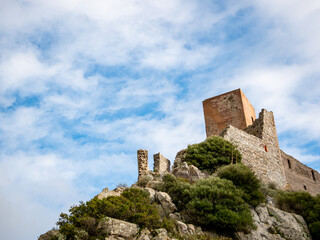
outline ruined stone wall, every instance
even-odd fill
[[[285,188],[286,184],[286,180],[280,155],[273,151],[266,151],[265,146],[266,144],[264,140],[232,126],[228,126],[222,133],[221,136],[225,139],[235,144],[242,155],[242,163],[248,166],[255,172],[257,176],[263,183],[267,183],[272,182],[276,184],[280,188]]]
[[[223,129],[230,125],[234,126],[240,129],[243,129],[252,124],[252,123],[255,118],[255,112],[253,107],[240,89],[232,91],[212,98],[207,99],[203,101],[203,107],[205,120],[206,130],[207,137],[214,135],[219,135]]]
[[[285,172],[286,178],[288,184],[287,188],[291,190],[298,191],[306,191],[313,195],[320,194],[320,173],[315,170],[303,164],[296,159],[282,151],[281,150],[282,159]]]
[[[154,172],[160,173],[161,174],[165,172],[170,172],[170,160],[169,160],[161,155],[162,154],[158,153],[153,155],[154,161]]]
[[[281,157],[279,145],[276,128],[273,113],[268,111],[264,109],[263,108],[259,114],[259,118],[255,120],[253,124],[244,130],[244,131],[257,137],[263,139],[263,141],[265,145],[265,150],[275,155],[278,155],[279,159],[281,159]]]
[[[137,151],[138,169],[138,179],[139,179],[149,171],[148,162],[148,151],[146,150],[140,149],[138,150]]]

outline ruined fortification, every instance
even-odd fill
[[[243,156],[242,162],[251,168],[264,183],[275,183],[279,188],[297,191],[307,191],[313,195],[320,193],[320,174],[316,171],[306,166],[293,157],[280,150],[277,134],[273,113],[263,109],[259,114],[259,118],[255,118],[255,111],[253,107],[240,89],[235,90],[203,101],[204,115],[205,120],[207,137],[214,135],[219,135],[236,145]]]
[[[254,108],[240,89],[239,89],[211,98],[204,100],[203,107],[207,138],[213,135],[219,135],[225,139],[235,144],[242,155],[242,163],[250,167],[256,174],[261,181],[267,184],[270,183],[276,184],[278,188],[297,191],[306,191],[313,195],[320,194],[320,174],[315,170],[306,166],[291,156],[285,153],[280,149],[278,139],[273,113],[263,109],[261,111],[256,119]],[[161,174],[166,172],[170,172],[170,161],[159,153],[154,155],[154,172]],[[148,166],[148,152],[145,150],[138,150],[138,159],[139,179],[149,171]],[[182,157],[178,152],[175,162]]]

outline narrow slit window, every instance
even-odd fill
[[[304,184],[304,189],[307,190],[307,188]]]
[[[287,160],[288,162],[288,166],[290,170],[291,168],[291,163],[289,159]]]
[[[314,171],[311,171],[313,180],[316,181],[314,173]]]
[[[267,152],[268,152],[268,148],[265,144],[264,146],[264,150]]]
[[[252,124],[254,121],[253,116],[252,118],[251,116]]]

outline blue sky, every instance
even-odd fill
[[[31,240],[53,227],[58,219],[60,212],[65,211],[73,204],[90,199],[107,186],[110,190],[120,183],[133,184],[137,178],[136,149],[149,149],[149,160],[157,151],[173,161],[175,153],[189,144],[202,141],[205,137],[202,100],[240,87],[258,112],[263,108],[274,111],[281,149],[319,171],[320,167],[320,81],[320,2],[316,0],[203,1],[175,0],[152,1],[140,0],[52,0],[0,0],[0,226],[1,236],[7,240]]]

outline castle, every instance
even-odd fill
[[[235,144],[242,155],[242,163],[250,167],[256,174],[261,181],[266,184],[271,183],[276,184],[278,188],[297,191],[306,191],[313,195],[320,194],[320,173],[303,164],[296,159],[282,151],[279,146],[276,128],[273,113],[263,109],[259,114],[259,118],[256,117],[254,108],[240,89],[239,89],[204,100],[203,106],[207,138],[213,135],[219,135],[225,139]],[[170,161],[159,153],[154,155],[154,171],[161,173],[168,171],[170,173]],[[148,172],[148,152],[145,150],[138,150],[138,162],[139,178]]]

